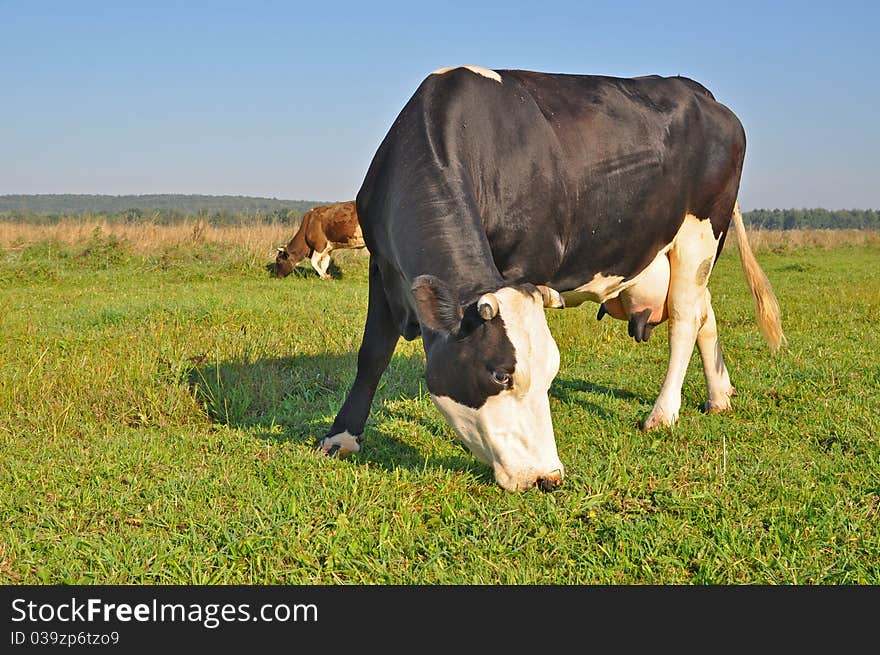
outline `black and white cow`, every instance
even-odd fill
[[[555,488],[565,473],[555,443],[547,392],[559,367],[559,352],[547,325],[543,307],[571,307],[588,300],[605,304],[602,310],[630,321],[630,333],[641,342],[654,325],[669,318],[670,357],[665,380],[643,429],[672,425],[679,415],[683,378],[695,344],[701,354],[708,393],[706,411],[726,411],[735,392],[723,360],[707,283],[733,218],[744,270],[755,300],[758,324],[774,351],[783,341],[777,300],[749,248],[737,203],[746,139],[738,118],[701,85],[684,77],[617,78],[464,67],[438,70],[425,79],[398,116],[375,155],[357,197],[357,211],[371,256],[367,318],[353,386],[320,448],[341,456],[358,450],[374,393],[400,337],[411,340],[421,335],[426,355],[426,381],[431,397],[472,453],[492,468],[503,489]]]

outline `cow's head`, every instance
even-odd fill
[[[502,288],[483,295],[475,302],[463,306],[449,287],[436,277],[424,275],[415,279],[412,290],[422,328],[427,360],[426,381],[433,400],[473,455],[493,468],[496,481],[507,490],[525,489],[536,485],[543,490],[553,489],[561,483],[564,469],[558,457],[551,419],[548,392],[559,366],[559,352],[546,323],[543,306],[561,306],[561,300],[555,291],[529,284]]]
[[[277,253],[272,273],[274,277],[282,278],[288,276],[299,262],[310,254],[307,245],[303,248],[298,248],[290,244],[277,247]]]

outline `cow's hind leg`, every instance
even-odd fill
[[[662,388],[651,412],[642,425],[645,430],[674,424],[678,417],[681,403],[681,390],[685,375],[698,335],[706,325],[709,314],[706,310],[706,287],[718,248],[718,241],[714,236],[710,221],[687,215],[669,253],[670,263],[670,284],[667,302],[669,321],[669,363]],[[708,349],[711,330],[707,329],[704,344]]]
[[[731,383],[728,371],[725,365],[718,336],[716,319],[711,302],[711,295],[707,287],[704,292],[703,321],[697,336],[697,344],[701,357],[707,388],[708,398],[703,407],[704,411],[711,413],[723,412],[731,408],[730,397],[737,394]]]
[[[378,267],[375,263],[371,262],[369,277],[369,295],[367,316],[362,343],[358,355],[356,378],[345,401],[326,436],[320,441],[320,448],[329,455],[345,456],[360,449],[364,427],[379,380],[389,363],[400,336],[388,305]]]

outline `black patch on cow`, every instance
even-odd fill
[[[454,335],[425,336],[427,362],[426,380],[429,391],[436,396],[446,396],[461,404],[477,409],[484,405],[488,398],[501,392],[505,388],[492,380],[492,373],[496,371],[512,375],[516,366],[515,349],[507,335],[506,326],[500,314],[485,322],[478,314],[475,303],[465,308],[459,331]]]
[[[646,309],[640,312],[633,313],[630,317],[628,325],[628,334],[635,339],[636,342],[643,342],[648,340],[654,325],[648,322],[648,319],[652,313],[652,309]]]
[[[400,113],[376,153],[357,198],[358,214],[369,248],[387,259],[405,281],[426,273],[440,276],[463,296],[491,287],[529,282],[547,285],[561,292],[576,288],[599,273],[631,279],[651,263],[658,252],[672,241],[686,214],[710,219],[715,236],[725,235],[738,189],[745,149],[745,135],[737,118],[701,85],[685,78],[642,77],[632,79],[501,70],[502,85],[460,68],[443,75],[429,75]]]

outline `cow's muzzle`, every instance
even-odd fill
[[[555,473],[545,477],[538,477],[535,484],[543,492],[549,492],[558,488],[562,483],[562,477],[557,473]]]
[[[554,471],[548,475],[539,476],[537,480],[535,480],[535,486],[542,491],[552,491],[562,486],[562,471]]]

